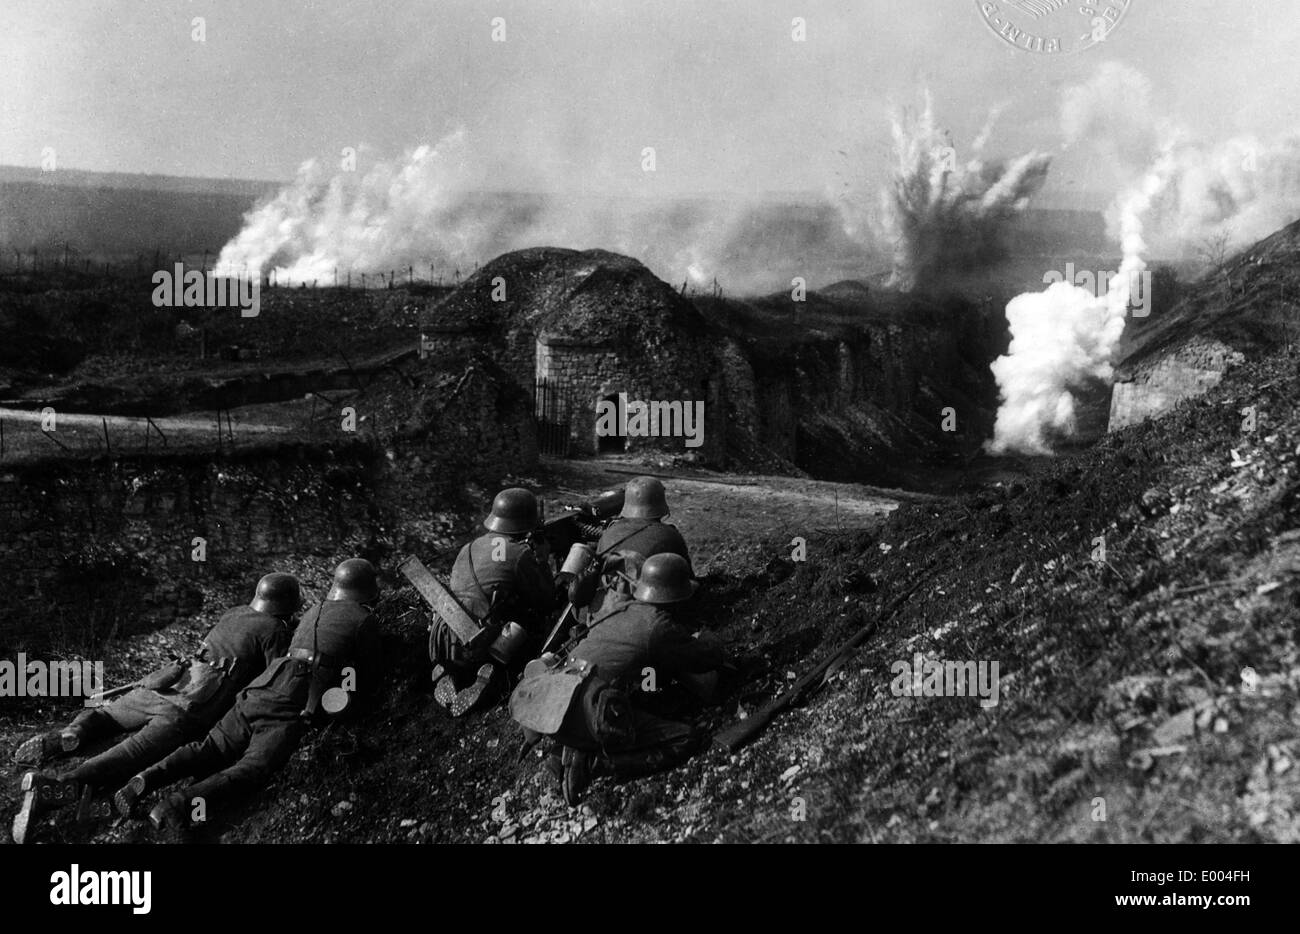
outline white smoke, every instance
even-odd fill
[[[530,178],[527,165],[511,176],[512,187],[538,189],[531,192],[494,192],[491,185],[501,175],[484,170],[492,154],[479,152],[468,133],[458,130],[432,146],[419,146],[397,161],[374,161],[366,171],[347,171],[314,161],[302,165],[294,181],[246,216],[243,230],[223,248],[218,265],[235,273],[274,274],[277,284],[332,284],[336,268],[341,284],[347,275],[396,273],[400,283],[411,266],[417,279],[429,279],[431,266],[446,282],[507,251],[538,246],[604,249],[633,256],[675,286],[683,281],[705,291],[716,281],[730,292],[788,287],[792,275],[844,278],[862,273],[860,248],[845,235],[834,206],[827,202],[785,203],[584,197],[544,192],[551,180]]]
[[[1177,163],[1169,184],[1152,207],[1149,223],[1151,244],[1165,254],[1185,256],[1195,254],[1199,244],[1223,235],[1230,251],[1242,249],[1300,218],[1300,135],[1268,140],[1246,135],[1213,145],[1184,140],[1172,155]]]
[[[1086,83],[1066,91],[1062,99],[1062,125],[1067,145],[1086,143],[1101,155],[1101,161],[1121,176],[1141,177],[1108,211],[1109,232],[1120,242],[1123,260],[1105,295],[1098,296],[1069,282],[1056,282],[1042,292],[1019,295],[1005,309],[1012,337],[1008,353],[991,364],[1002,397],[989,450],[993,452],[1051,453],[1052,443],[1075,432],[1076,392],[1093,381],[1112,379],[1112,361],[1124,330],[1131,289],[1153,249],[1170,256],[1191,254],[1202,241],[1223,234],[1234,250],[1270,234],[1300,216],[1300,137],[1289,136],[1269,141],[1245,136],[1214,144],[1199,141],[1161,115],[1149,82],[1141,73],[1125,65],[1106,63]]]
[[[1300,136],[1293,133],[1267,138],[1247,134],[1222,141],[1201,141],[1163,115],[1149,80],[1138,70],[1115,61],[1102,64],[1088,81],[1063,93],[1061,113],[1062,128],[1067,146],[1084,144],[1096,153],[1095,165],[1108,167],[1120,179],[1132,179],[1163,155],[1169,162],[1168,182],[1150,206],[1145,220],[1146,238],[1155,252],[1170,258],[1192,256],[1203,241],[1224,235],[1231,250],[1242,249],[1300,217]],[[1108,218],[1111,234],[1119,237],[1121,218],[1113,208]]]
[[[291,184],[247,216],[243,230],[223,248],[217,263],[219,269],[264,273],[274,270],[278,283],[328,282],[336,268],[376,274],[415,262],[453,268],[476,255],[497,217],[463,217],[464,193],[475,185],[471,160],[466,158],[465,133],[458,130],[433,147],[419,146],[400,165],[381,161],[363,174],[341,168],[334,172],[315,160],[304,164]]]
[[[1123,261],[1104,294],[1097,294],[1068,282],[1055,282],[1042,292],[1020,294],[1007,305],[1006,314],[1012,337],[1008,352],[990,365],[1000,390],[1001,402],[988,448],[994,455],[1011,451],[1033,454],[1050,454],[1053,442],[1073,434],[1076,429],[1076,391],[1097,380],[1111,380],[1112,361],[1123,331],[1135,283],[1146,269],[1142,219],[1171,177],[1175,163],[1169,150],[1143,180],[1117,201]]]
[[[1049,155],[1033,151],[1005,162],[981,158],[1001,108],[995,109],[973,142],[970,158],[961,163],[947,135],[937,126],[931,97],[927,92],[922,110],[892,115],[891,125],[895,159],[891,180],[880,196],[879,231],[893,249],[890,285],[907,292],[920,281],[983,264],[997,258],[1007,220],[1024,209],[1045,180],[1051,160]],[[847,230],[854,235],[866,229],[871,215],[864,199],[848,199],[843,206]]]

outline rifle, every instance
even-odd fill
[[[822,684],[830,670],[843,664],[876,632],[879,624],[889,619],[923,583],[925,579],[918,581],[897,597],[884,609],[878,618],[870,621],[837,650],[799,679],[787,690],[744,719],[738,721],[714,736],[713,741],[715,746],[728,752],[733,752],[752,739],[783,711],[798,704],[814,689]]]
[[[142,685],[142,680],[138,680],[128,684],[120,686],[116,688],[98,692],[87,697],[85,701],[84,706],[90,707],[102,705],[106,698],[113,697],[127,692]]]

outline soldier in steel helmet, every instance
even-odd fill
[[[642,561],[654,555],[666,553],[678,555],[685,560],[688,574],[693,574],[686,542],[676,526],[662,522],[670,513],[664,484],[654,477],[639,475],[626,484],[620,516],[603,531],[596,546],[596,561],[588,575],[573,588],[576,600],[595,614],[629,598],[631,582],[636,577]]]
[[[722,648],[706,633],[696,637],[675,618],[697,588],[686,559],[678,554],[662,553],[646,558],[629,602],[617,604],[594,618],[579,642],[570,649],[568,658],[591,672],[566,716],[557,740],[563,745],[560,764],[565,801],[575,805],[592,778],[609,774],[620,780],[652,773],[684,760],[698,749],[703,737],[688,725],[652,714],[636,701],[636,693],[646,682],[648,671],[656,684],[717,670],[727,661]],[[598,695],[609,693],[626,698],[627,702],[597,700]]]
[[[465,609],[483,625],[500,630],[493,640],[485,640],[485,653],[480,658],[466,650],[443,619],[434,619],[431,646],[436,699],[457,717],[482,704],[505,685],[507,673],[520,668],[547,630],[548,616],[557,607],[558,597],[545,538],[537,534],[541,524],[537,499],[531,491],[512,487],[498,493],[483,524],[487,531],[461,549],[451,570],[450,587]]]
[[[16,842],[23,843],[46,802],[76,800],[82,793],[120,781],[152,764],[209,729],[233,705],[236,695],[285,653],[290,637],[289,622],[302,603],[298,579],[287,573],[270,573],[260,579],[250,604],[229,609],[206,635],[197,652],[143,678],[133,690],[109,704],[85,709],[64,729],[40,734],[21,745],[14,755],[19,764],[40,765],[57,757],[73,754],[89,744],[117,734],[130,733],[126,738],[61,775],[30,771],[23,779],[24,801],[12,831]]]
[[[132,778],[115,796],[116,807],[126,817],[141,797],[187,776],[200,779],[182,792],[171,794],[154,807],[148,816],[156,828],[185,828],[196,814],[204,814],[214,802],[251,791],[263,785],[285,763],[322,709],[329,709],[331,698],[372,697],[380,674],[381,662],[378,623],[372,611],[379,598],[378,572],[370,561],[357,557],[338,564],[325,601],[305,613],[294,632],[287,652],[239,694],[233,707],[202,740],[188,744]]]

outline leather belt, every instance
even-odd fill
[[[327,653],[317,652],[302,648],[290,648],[287,654],[288,658],[322,666],[329,668],[337,666],[335,657]]]
[[[233,671],[238,661],[235,657],[216,656],[207,643],[203,643],[195,654],[192,660],[201,662],[215,669],[220,670],[228,674]]]

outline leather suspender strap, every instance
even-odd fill
[[[500,589],[489,595],[478,576],[474,561],[472,544],[468,556],[471,575],[480,594],[489,606],[488,617],[478,620],[481,627],[485,627],[490,623],[494,622],[495,611],[500,593]]]
[[[604,550],[597,552],[597,557],[603,557],[613,552],[621,544],[645,529],[649,525],[644,525],[639,528],[635,529],[620,539]]]

